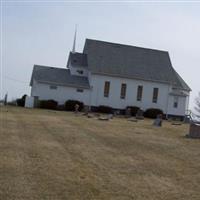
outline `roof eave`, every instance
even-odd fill
[[[179,89],[184,90],[188,92],[191,92],[192,91],[190,87],[188,85],[188,88],[182,87],[177,87],[173,85],[174,90],[175,89]]]
[[[101,75],[115,77],[123,78],[132,79],[141,80],[146,81],[157,82],[165,84],[169,84],[169,82],[165,81],[154,80],[150,79],[145,79],[138,77],[134,77],[122,75],[116,74],[111,74],[99,72],[91,72],[92,74]]]
[[[66,68],[69,68],[69,63],[71,59],[71,54],[72,52],[70,50],[68,57]]]
[[[48,81],[37,80],[37,82],[47,84],[52,84],[60,86],[63,86],[74,87],[72,88],[76,87],[86,89],[90,89],[90,86],[86,87],[88,86],[86,86],[75,84],[64,84],[56,82],[52,82]]]
[[[149,79],[145,79],[138,77],[132,77],[123,75],[115,74],[111,74],[100,72],[91,72],[92,74],[101,75],[115,77],[123,78],[132,79],[140,80],[145,81],[149,81],[158,83],[167,84],[171,84],[169,83],[170,82],[157,80],[153,79],[155,80]],[[187,91],[191,91],[191,89],[189,88],[190,90],[189,90],[186,88],[182,88],[178,87],[180,88],[177,87],[177,89],[182,89]]]
[[[31,79],[29,85],[30,86],[34,85],[33,84],[33,75],[35,70],[35,66],[37,65],[34,64],[31,76]]]

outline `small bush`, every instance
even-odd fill
[[[98,108],[98,112],[103,113],[109,113],[107,114],[112,113],[113,108],[112,110],[112,108],[108,106],[100,105]]]
[[[66,110],[65,109],[65,105],[58,105],[57,108],[57,110],[62,111]]]
[[[163,111],[159,109],[155,108],[151,108],[147,109],[144,113],[144,117],[151,118],[155,118],[158,116],[156,115],[162,114],[163,116]]]
[[[14,106],[18,105],[17,104],[17,102],[18,101],[15,100],[7,102],[7,105]]]
[[[75,105],[78,104],[79,106],[79,110],[78,108],[79,111],[83,110],[84,106],[84,103],[77,100],[67,100],[65,103],[65,110],[70,111],[75,111]]]
[[[57,101],[51,100],[41,100],[40,103],[40,108],[49,109],[54,109],[55,110],[56,109],[58,104]]]
[[[17,106],[19,106],[24,107],[25,105],[25,100],[27,95],[23,95],[22,97],[16,100]]]
[[[20,98],[16,100],[17,104],[17,106],[19,106],[24,107],[25,103],[26,102],[22,99]]]
[[[136,106],[128,106],[127,105],[126,110],[129,109],[130,109],[130,111],[132,116],[136,116],[137,113],[140,108]]]

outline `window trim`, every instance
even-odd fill
[[[110,81],[105,81],[104,84],[104,97],[109,97],[110,89]]]
[[[153,88],[153,94],[152,101],[153,103],[157,103],[158,101],[159,88]]]
[[[178,109],[176,108],[178,108],[178,103],[179,99],[178,96],[174,96],[173,107],[174,108]]]
[[[84,71],[79,69],[77,69],[76,72],[81,75],[83,75]]]
[[[142,85],[138,85],[137,92],[137,101],[142,101],[143,91],[143,86]]]
[[[84,89],[78,88],[77,87],[76,92],[83,93],[84,91]]]
[[[120,97],[121,99],[125,99],[126,97],[127,84],[126,83],[122,83],[121,86]]]
[[[58,86],[54,85],[49,85],[49,89],[52,90],[57,90],[58,88]]]

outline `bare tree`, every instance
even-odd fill
[[[196,96],[195,102],[196,106],[195,104],[195,109],[197,112],[196,116],[199,118],[200,118],[200,91],[197,97]]]

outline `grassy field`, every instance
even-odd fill
[[[168,122],[164,122],[163,127],[157,128],[152,126],[152,120],[146,120],[137,122],[131,122],[126,119],[117,118],[110,121],[100,121],[96,119],[77,116],[69,112],[63,112],[33,109],[29,109],[10,107],[1,107],[0,122],[0,200],[7,200],[98,200],[129,200],[133,199],[140,200],[191,200],[200,200],[200,140],[188,139],[184,137],[188,132],[188,125],[174,126]]]

